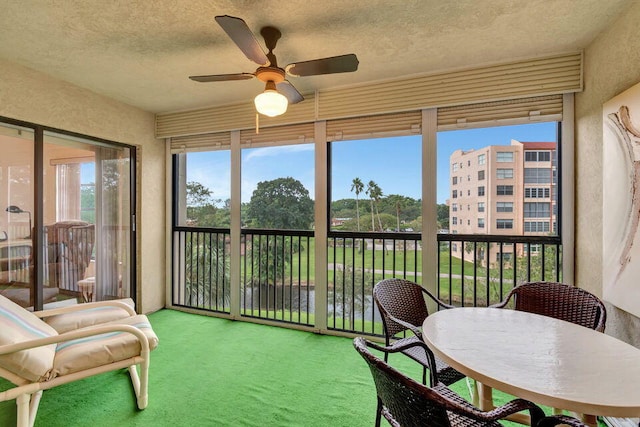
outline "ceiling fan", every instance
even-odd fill
[[[355,54],[349,54],[288,64],[283,68],[279,67],[273,50],[281,36],[281,32],[277,28],[269,26],[263,27],[260,32],[265,41],[269,53],[265,53],[243,19],[226,15],[214,17],[216,21],[245,55],[249,59],[259,65],[254,73],[245,73],[191,76],[190,79],[199,82],[213,82],[251,79],[255,77],[265,83],[265,91],[255,98],[256,109],[259,113],[272,117],[283,114],[286,110],[289,103],[293,104],[303,101],[303,97],[293,85],[285,79],[286,75],[300,77],[357,71],[359,62]]]

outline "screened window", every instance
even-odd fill
[[[513,212],[513,202],[497,202],[496,207],[496,211],[499,212]]]
[[[513,169],[509,168],[498,168],[496,171],[496,175],[497,179],[510,179],[514,177]]]
[[[525,221],[524,224],[524,231],[527,232],[549,232],[550,230],[549,222],[547,221]]]
[[[524,168],[524,184],[546,184],[551,183],[552,174],[552,170],[549,168]]]
[[[497,195],[513,195],[513,185],[498,185],[497,188]]]
[[[526,151],[525,154],[525,161],[530,162],[547,162],[551,161],[551,151]]]
[[[514,157],[514,153],[512,152],[497,152],[496,155],[496,161],[499,162],[513,162]]]
[[[525,198],[549,198],[550,196],[550,188],[540,187],[532,187],[530,188],[525,188]]]
[[[550,217],[550,203],[534,202],[524,202],[524,218],[546,218]]]
[[[499,229],[513,229],[513,219],[497,219],[496,222],[496,228]]]

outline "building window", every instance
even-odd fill
[[[549,222],[547,221],[525,221],[524,224],[524,231],[527,232],[549,232],[550,230]]]
[[[478,205],[478,212],[484,212],[485,210],[485,203],[483,202],[479,202]]]
[[[496,161],[499,162],[513,162],[514,154],[513,152],[497,152],[496,155]]]
[[[470,211],[470,206],[468,203],[467,208],[468,206],[468,211]]]
[[[458,218],[456,217],[452,217],[452,225],[457,225],[457,222]]]
[[[552,174],[552,170],[549,168],[524,168],[524,184],[547,184],[551,183]]]
[[[484,218],[478,218],[478,228],[484,228],[485,226],[485,222]]]
[[[452,243],[452,250],[453,252],[457,252],[457,243]]]
[[[479,180],[484,180],[485,178],[485,170],[482,170],[478,171],[478,180],[481,181]]]
[[[453,203],[452,206],[452,210],[453,212],[457,212],[458,208],[457,207],[457,203]]]
[[[513,212],[513,202],[497,202],[496,209],[497,212]]]
[[[550,162],[551,160],[551,152],[549,151],[526,151],[525,154],[525,161],[530,162]]]
[[[452,185],[456,185],[458,181],[457,176],[454,176],[452,179]]]
[[[470,196],[470,190],[471,189],[467,190],[467,195]]]
[[[525,188],[525,198],[549,198],[550,196],[550,188],[538,187],[532,187],[530,188]]]
[[[479,186],[478,189],[478,196],[484,196],[485,194],[485,187],[483,186]]]
[[[496,262],[500,262],[502,257],[502,259],[503,261],[508,262],[511,260],[512,256],[512,254],[510,253],[497,253],[496,256]]]
[[[513,178],[513,169],[506,169],[498,168],[496,171],[496,175],[497,179],[509,179]]]
[[[470,219],[467,220],[467,225],[470,225]]]
[[[471,177],[469,174],[467,178],[468,178],[468,181],[472,180],[471,179]]]
[[[524,218],[546,218],[550,217],[550,204],[545,202],[524,202]]]
[[[452,193],[452,198],[455,198],[453,199],[457,198],[457,190],[453,190]]]
[[[478,165],[482,165],[486,164],[486,156],[485,154],[481,154],[479,155],[478,156]]]
[[[498,185],[497,188],[497,195],[513,195],[513,185]]]
[[[513,229],[513,219],[497,219],[496,222],[496,228],[499,229]]]
[[[458,170],[458,163],[453,163],[452,167],[452,171],[455,172]]]

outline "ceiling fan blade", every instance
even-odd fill
[[[352,72],[357,70],[359,62],[355,54],[344,55],[307,61],[299,62],[290,64],[285,67],[285,71],[290,75],[296,77],[338,73],[348,72]]]
[[[235,74],[226,74],[214,75],[192,76],[188,77],[192,80],[199,82],[213,82],[224,81],[243,80],[247,80],[253,78],[255,74],[247,73],[239,73]]]
[[[234,42],[242,51],[246,57],[261,66],[268,66],[270,62],[254,35],[248,27],[244,20],[239,18],[226,15],[221,16],[216,16],[215,19],[217,22]]]
[[[300,102],[304,100],[304,98],[292,84],[289,81],[285,80],[276,84],[277,90],[285,96],[288,100],[290,104],[295,104]]]

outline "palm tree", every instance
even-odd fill
[[[352,182],[351,191],[354,192],[355,190],[356,200],[356,204],[357,224],[357,231],[360,231],[359,212],[359,194],[363,191],[364,187],[364,183],[359,179],[361,178],[355,177]]]
[[[394,208],[395,206],[396,214],[396,219],[397,225],[396,232],[400,232],[400,214],[405,203],[405,199],[403,196],[397,195],[391,195],[387,197],[391,201],[392,201]]]
[[[380,198],[383,194],[381,188],[373,181],[369,181],[368,185],[367,192],[371,200],[372,220],[372,231],[375,231],[374,218],[374,207],[375,205],[375,210],[378,217],[378,221],[380,229],[380,231],[383,231],[380,215],[378,209],[378,205]]]
[[[374,210],[374,199],[373,195],[375,191],[375,187],[378,185],[373,181],[371,179],[367,185],[366,193],[369,197],[370,199],[371,213],[372,227],[372,231],[375,231],[375,226],[374,217],[375,219]]]

